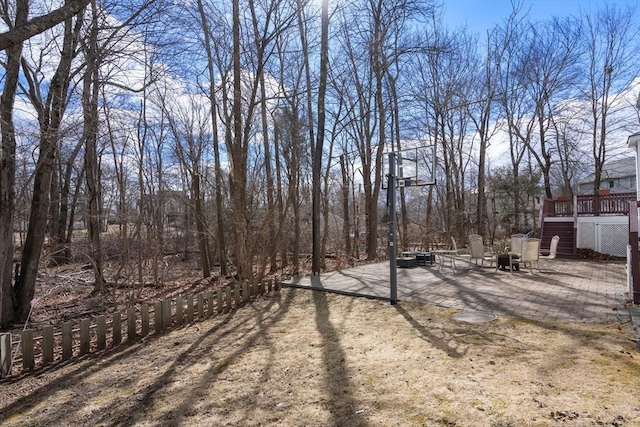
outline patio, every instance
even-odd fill
[[[626,271],[624,262],[555,259],[540,262],[541,273],[536,272],[532,275],[524,271],[514,273],[495,271],[495,267],[469,270],[467,260],[459,260],[457,274],[447,268],[440,270],[437,265],[397,269],[399,302],[409,301],[462,310],[488,311],[497,315],[515,316],[533,320],[606,323],[617,321],[618,315],[624,314],[628,317],[628,311],[619,309],[624,300],[626,290]],[[389,261],[312,276],[300,277],[282,283],[283,286],[322,290],[350,295],[389,300]]]

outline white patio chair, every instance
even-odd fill
[[[560,238],[558,235],[554,235],[551,240],[550,247],[547,255],[543,255],[541,254],[539,258],[544,259],[555,259],[557,254],[557,249],[559,242]],[[545,252],[546,254],[546,250],[542,249],[541,248],[541,252]]]
[[[515,234],[511,236],[511,242],[506,252],[512,254],[514,254],[520,256],[522,251],[522,247],[523,241],[527,240],[527,239],[526,235],[522,234]]]
[[[471,261],[475,259],[475,265],[477,266],[484,267],[484,262],[487,261],[490,263],[489,266],[492,266],[495,259],[494,253],[490,252],[486,252],[485,250],[482,236],[477,234],[470,234],[469,237],[470,254],[469,263],[469,268],[471,268]],[[482,262],[478,265],[478,261]]]
[[[524,268],[528,263],[529,267],[530,273],[533,274],[533,264],[535,263],[537,268],[540,273],[541,271],[539,265],[540,239],[536,238],[528,238],[522,241],[522,251],[519,260],[514,260],[512,261],[510,256],[510,267],[512,267],[512,262],[519,262]],[[514,268],[511,268],[512,273]]]

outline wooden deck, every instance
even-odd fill
[[[629,211],[629,202],[636,200],[637,194],[633,192],[631,193],[621,193],[606,195],[578,195],[573,197],[573,200],[560,198],[556,199],[544,199],[542,209],[544,217],[586,216],[615,215],[628,215]]]

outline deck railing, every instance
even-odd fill
[[[579,195],[575,196],[574,200],[561,198],[553,199],[544,199],[542,208],[544,216],[553,217],[573,216],[575,212],[579,216],[619,215],[628,215],[629,209],[629,202],[637,200],[637,195],[634,191],[633,193],[619,193],[607,195]]]

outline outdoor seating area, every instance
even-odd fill
[[[468,309],[489,311],[493,313],[543,320],[577,321],[603,319],[615,320],[617,312],[610,310],[616,303],[615,296],[624,294],[626,271],[623,262],[594,262],[590,260],[574,260],[558,259],[553,261],[555,269],[553,274],[545,273],[545,265],[541,265],[543,274],[529,274],[528,269],[521,268],[521,272],[512,274],[497,272],[492,268],[468,268],[459,262],[460,274],[452,274],[444,268],[440,270],[437,262],[432,266],[403,269],[398,272],[398,300],[430,304],[462,310]],[[383,300],[389,300],[389,261],[322,274],[317,282],[306,276],[282,283],[283,285],[371,297]]]
[[[475,269],[482,271],[486,267],[494,268],[495,272],[508,270],[512,273],[526,270],[530,274],[534,274],[534,269],[539,273],[544,272],[540,267],[540,259],[547,260],[555,260],[560,237],[556,235],[551,239],[549,248],[541,248],[542,239],[529,237],[524,234],[515,234],[510,237],[508,244],[497,249],[486,246],[481,235],[471,233],[468,238],[468,245],[464,248],[459,248],[455,238],[451,236],[451,245],[447,247],[441,244],[434,245],[436,249],[428,251],[414,250],[401,252],[396,264],[400,268],[414,268],[418,266],[437,266],[438,272],[447,269],[455,273],[459,272],[460,268],[458,264],[462,261],[468,265],[468,270]]]

